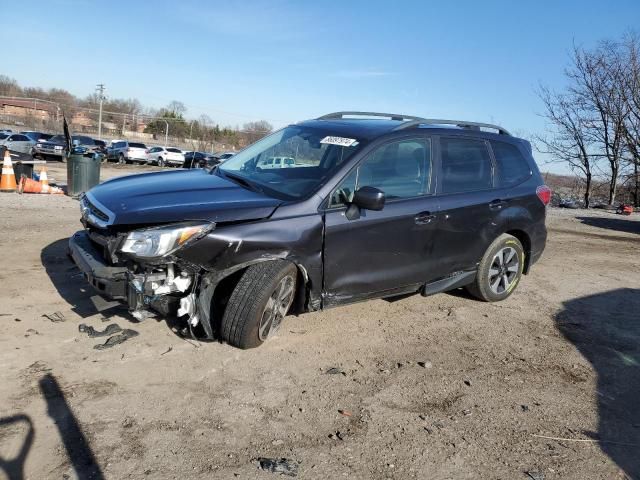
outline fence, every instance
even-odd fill
[[[119,139],[135,140],[150,145],[174,146],[186,150],[209,151],[236,150],[255,140],[256,132],[245,132],[227,129],[221,130],[214,125],[206,125],[201,122],[151,116],[140,114],[128,114],[116,112],[103,111],[101,122],[99,109],[65,105],[41,99],[16,97],[0,97],[0,128],[7,128],[17,131],[32,130],[55,134],[61,134],[64,115],[73,134],[83,134],[107,141]],[[150,125],[155,126],[153,133],[148,132]],[[267,132],[258,132],[259,137]]]

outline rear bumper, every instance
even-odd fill
[[[73,260],[84,275],[88,282],[101,294],[110,299],[123,300],[127,300],[127,287],[128,283],[127,276],[128,271],[126,267],[116,267],[107,265],[97,248],[91,242],[87,233],[82,231],[76,233],[69,239],[69,251]]]

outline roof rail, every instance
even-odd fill
[[[411,116],[399,114],[372,112],[348,111],[342,111],[327,114],[317,118],[319,120],[341,119],[347,116],[377,117],[389,118],[393,120],[403,121],[408,120],[408,121],[421,120],[420,117]]]
[[[435,125],[453,125],[462,128],[477,130],[484,128],[496,130],[499,134],[511,136],[511,134],[504,128],[497,125],[477,122],[441,119],[430,119],[400,114],[372,112],[348,111],[341,111],[327,114],[317,118],[319,120],[341,119],[348,116],[375,117],[381,117],[404,122],[393,129],[400,130],[419,126],[424,124]]]
[[[439,119],[431,119],[417,118],[397,126],[394,130],[401,130],[418,126],[423,124],[434,125],[452,125],[467,129],[480,130],[480,128],[486,128],[496,130],[499,134],[511,136],[511,134],[504,128],[497,125],[485,123],[466,121]]]

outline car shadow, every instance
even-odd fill
[[[68,255],[68,239],[60,239],[46,246],[41,252],[41,262],[58,293],[71,306],[71,310],[83,318],[91,317],[99,313],[108,318],[114,315],[127,315],[127,309],[119,302],[110,302],[95,293],[92,286],[87,282],[83,275]]]
[[[57,429],[67,454],[68,459],[76,474],[76,478],[100,480],[104,478],[102,471],[84,434],[81,427],[66,400],[65,396],[56,379],[51,373],[47,373],[39,381],[40,390],[47,404],[47,412]],[[24,480],[26,462],[34,441],[36,430],[32,420],[27,414],[17,414],[0,418],[0,447],[16,453],[6,459],[0,452],[0,470],[8,480]]]
[[[624,218],[591,217],[576,217],[576,219],[587,225],[605,229],[613,230],[622,232],[640,234],[640,221],[636,221]]]
[[[640,409],[638,405],[640,397],[640,314],[640,289],[624,288],[573,299],[564,303],[563,310],[556,315],[555,321],[558,329],[580,352],[591,364],[597,375],[597,389],[595,393],[598,406],[598,432],[584,432],[598,441],[599,447],[631,478],[640,478]]]

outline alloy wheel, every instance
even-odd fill
[[[489,269],[488,278],[490,288],[493,293],[500,295],[509,290],[512,285],[519,275],[520,271],[520,261],[516,250],[511,247],[504,247],[495,254],[493,258]]]
[[[275,334],[279,328],[282,321],[293,301],[295,280],[292,276],[288,275],[281,279],[268,300],[262,315],[258,331],[260,340],[264,341]]]

